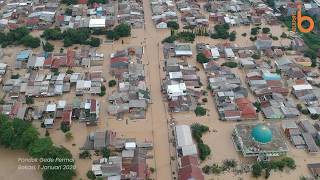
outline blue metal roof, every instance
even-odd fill
[[[28,59],[31,53],[31,51],[29,50],[23,50],[25,51],[21,51],[17,54],[16,59],[18,61],[23,61]]]

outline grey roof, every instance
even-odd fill
[[[106,132],[95,132],[94,135],[94,149],[100,149],[104,147],[106,147]]]
[[[129,107],[132,108],[144,108],[144,110],[147,106],[147,104],[145,100],[130,100],[129,103]]]

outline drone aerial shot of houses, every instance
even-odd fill
[[[211,180],[251,180],[258,179],[287,180],[320,180],[320,0],[0,0],[0,180]]]

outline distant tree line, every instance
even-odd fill
[[[62,32],[60,28],[55,28],[53,29],[46,29],[41,36],[41,37],[46,39],[47,40],[63,40],[64,46],[64,47],[68,47],[73,45],[74,44],[78,44],[89,45],[93,47],[97,47],[100,46],[100,40],[99,38],[91,37],[91,30],[88,28],[71,29],[67,29],[67,30]]]
[[[10,119],[4,115],[0,115],[0,145],[1,145],[7,148],[16,149],[21,149],[27,151],[30,156],[34,158],[41,159],[39,158],[48,159],[60,159],[65,161],[42,162],[40,167],[60,167],[62,168],[67,167],[71,167],[66,169],[58,169],[54,170],[49,168],[43,169],[43,173],[42,176],[44,180],[56,180],[60,179],[67,180],[71,180],[74,175],[75,177],[75,171],[73,167],[74,165],[74,161],[72,155],[69,150],[63,147],[54,146],[52,141],[49,137],[41,138],[35,127],[33,127],[31,123],[24,121],[20,119]]]
[[[6,33],[4,32],[0,32],[0,43],[2,47],[6,47],[10,45],[23,45],[27,47],[34,48],[36,48],[40,46],[40,40],[38,37],[34,37],[30,35],[30,30],[25,27],[20,27],[14,30],[10,30],[10,31]]]

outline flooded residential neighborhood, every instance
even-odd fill
[[[319,61],[320,49],[319,28],[305,34],[292,31],[291,20],[287,13],[298,4],[291,1],[238,0],[232,1],[196,1],[124,0],[116,1],[94,0],[63,0],[43,1],[5,0],[0,3],[0,96],[0,179],[72,179],[141,180],[146,179],[171,180],[279,179],[319,179],[320,159],[320,82]],[[320,14],[319,1],[303,1],[303,12],[313,18]]]

